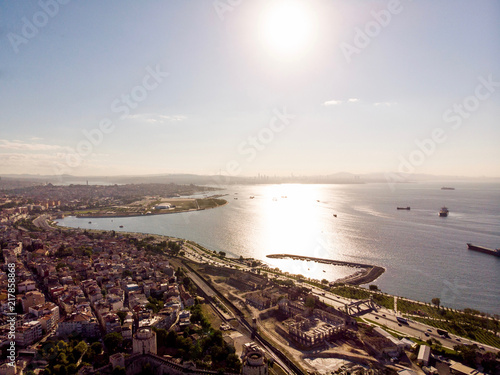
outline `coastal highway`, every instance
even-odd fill
[[[48,224],[47,220],[50,219],[50,215],[42,215],[33,220],[33,224],[41,229],[49,231],[55,229]]]
[[[438,334],[435,327],[429,326],[422,323],[410,320],[408,325],[399,323],[396,318],[396,313],[392,310],[381,308],[378,310],[369,310],[365,312],[361,312],[358,316],[363,319],[379,324],[399,333],[404,336],[413,337],[425,341],[431,338],[439,340],[444,347],[451,349],[456,345],[461,344],[470,345],[475,344],[479,347],[481,351],[489,351],[495,353],[499,352],[500,349],[454,335],[449,334],[450,338],[446,338]],[[313,294],[317,295],[321,301],[336,308],[344,311],[345,305],[356,300],[344,298],[317,288],[313,288]]]

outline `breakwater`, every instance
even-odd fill
[[[271,254],[265,256],[269,258],[280,259],[290,258],[289,259],[305,261],[313,261],[319,263],[357,268],[361,269],[361,270],[345,278],[338,280],[340,282],[353,285],[359,285],[369,283],[375,280],[385,272],[385,268],[373,265],[353,262],[341,261],[331,259],[319,258],[289,254]]]

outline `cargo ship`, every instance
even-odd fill
[[[500,257],[500,249],[491,249],[481,246],[477,246],[470,243],[467,243],[468,249],[471,250],[480,252]]]
[[[443,206],[439,212],[439,216],[442,217],[447,217],[449,213],[449,209],[448,211],[447,207]]]
[[[408,207],[397,207],[397,210],[410,210],[411,209],[410,206],[406,206]]]

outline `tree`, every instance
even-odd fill
[[[457,352],[458,352],[459,356],[466,365],[474,367],[475,365],[477,353],[476,349],[471,345],[456,345],[452,348]]]
[[[237,355],[233,353],[231,354],[229,354],[226,359],[226,364],[229,369],[236,373],[239,373],[241,369],[241,363]]]
[[[103,340],[106,347],[110,353],[115,353],[122,343],[123,342],[123,338],[121,334],[116,332],[113,332],[106,335]]]
[[[323,279],[322,278],[321,283],[325,285],[328,284],[328,280],[327,279]]]
[[[126,369],[124,367],[118,366],[114,368],[112,372],[112,375],[126,375]]]
[[[437,298],[432,298],[431,302],[439,308],[440,304],[440,299],[436,297]]]
[[[369,286],[369,290],[374,291],[379,291],[379,290],[378,286],[374,284],[370,284]]]
[[[97,355],[101,354],[102,350],[102,344],[98,341],[91,344],[91,349],[94,354]]]
[[[124,322],[125,317],[126,319],[127,313],[126,311],[119,311],[116,313],[120,320],[122,326]]]
[[[305,302],[305,306],[309,308],[314,308],[315,304],[315,299],[313,295],[309,295],[308,297],[307,295]]]
[[[133,275],[133,273],[129,270],[124,270],[122,273],[122,278],[125,278],[129,276],[132,277]]]

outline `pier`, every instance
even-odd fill
[[[347,277],[341,280],[344,283],[354,285],[359,285],[368,283],[373,281],[385,272],[385,268],[373,265],[353,262],[341,261],[331,259],[319,258],[289,254],[271,254],[266,256],[267,258],[282,259],[290,258],[294,260],[311,261],[319,263],[351,267],[364,269],[365,272]]]

